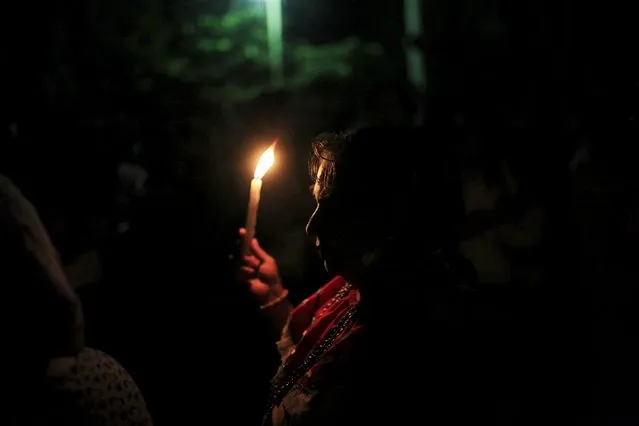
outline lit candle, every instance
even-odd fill
[[[262,155],[259,160],[250,187],[250,196],[246,221],[245,225],[246,235],[243,244],[242,252],[244,256],[248,255],[250,252],[250,243],[254,237],[257,219],[257,215],[260,199],[262,184],[262,180],[264,176],[274,163],[274,150],[276,143],[275,141]]]

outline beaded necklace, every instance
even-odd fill
[[[303,362],[289,372],[291,361],[291,355],[285,362],[282,367],[281,373],[274,378],[271,384],[269,403],[269,410],[280,403],[282,399],[294,386],[315,364],[319,359],[332,345],[335,341],[346,329],[350,325],[354,322],[357,316],[357,305],[352,305],[329,330],[324,339],[317,343],[306,357]],[[316,318],[326,312],[329,308],[345,298],[353,287],[350,283],[346,283],[327,304],[323,307],[321,311],[315,314],[311,322],[313,324]]]
[[[329,302],[327,302],[323,308],[318,312],[319,305],[320,301],[321,290],[317,292],[317,297],[315,301],[315,313],[312,318],[311,325],[313,325],[318,317],[322,316],[328,309],[346,297],[352,288],[352,284],[346,282]]]

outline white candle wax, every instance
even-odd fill
[[[245,256],[250,253],[250,243],[254,237],[257,220],[257,215],[259,206],[262,184],[262,179],[253,178],[251,182],[250,189],[250,197],[245,226],[246,234],[243,244],[242,253]]]
[[[259,160],[255,171],[254,178],[251,182],[250,189],[250,198],[245,226],[246,234],[243,244],[242,251],[243,256],[250,254],[250,243],[254,237],[262,185],[262,179],[266,173],[274,163],[274,150],[276,143],[275,141],[264,153]]]

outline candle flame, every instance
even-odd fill
[[[254,179],[262,179],[274,163],[274,150],[276,143],[275,141],[262,155],[259,160],[257,166],[255,170]]]

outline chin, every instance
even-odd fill
[[[333,267],[335,266],[332,262],[325,260],[324,259],[323,263],[325,271],[331,276],[334,276],[341,275],[341,271],[337,268]]]
[[[326,253],[326,251],[322,252],[320,249],[320,256],[325,270],[330,277],[340,276],[346,279],[353,274],[349,274],[349,268],[347,267],[348,263],[344,257],[337,255],[333,255],[333,252]]]
[[[336,268],[335,262],[331,261],[330,259],[322,258],[322,262],[325,270],[330,276],[334,276],[341,275],[341,273],[340,268]]]
[[[352,280],[353,278],[352,274],[350,274],[347,268],[338,267],[334,262],[324,260],[324,267],[327,272],[329,276],[334,277],[339,276],[343,278],[348,281]]]

